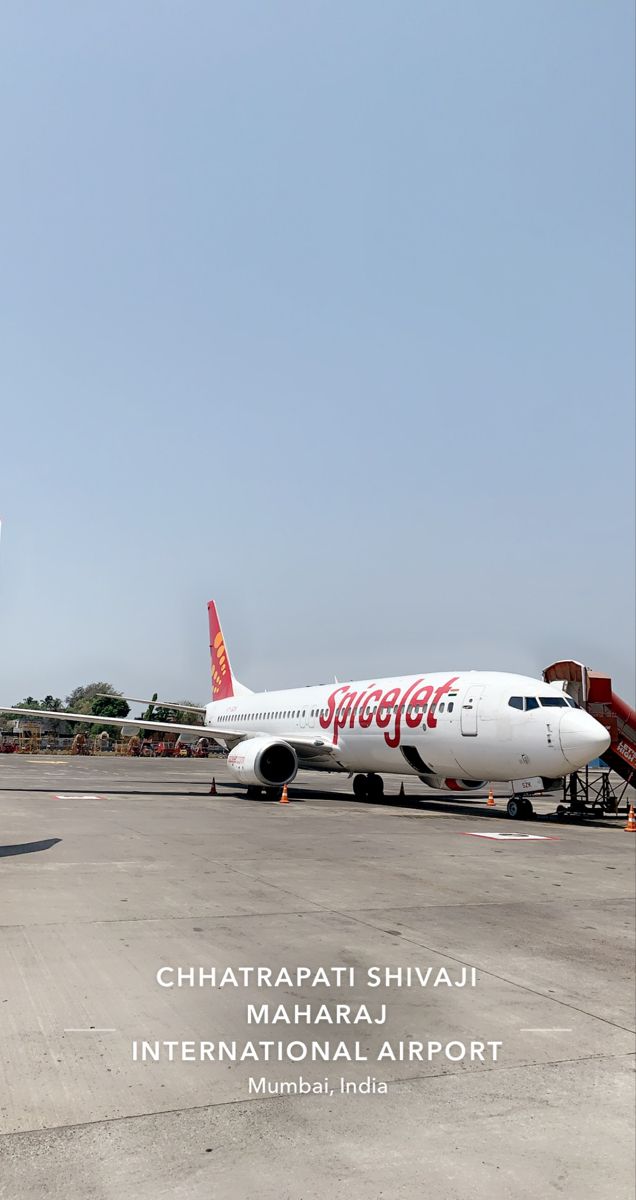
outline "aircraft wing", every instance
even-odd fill
[[[91,724],[110,725],[130,730],[143,729],[194,734],[220,739],[229,744],[233,744],[243,739],[258,736],[267,737],[268,733],[264,731],[250,730],[228,730],[219,726],[209,725],[190,725],[131,718],[116,718],[99,714],[81,714],[0,706],[0,713],[17,716],[29,716],[40,719],[45,718],[66,722],[81,722]],[[292,746],[303,759],[335,754],[337,748],[335,744],[315,735],[308,734],[274,735]]]
[[[128,702],[136,704],[142,704],[148,706],[152,705],[156,708],[165,708],[182,711],[194,712],[204,714],[206,710],[204,706],[197,706],[161,700],[152,700],[121,695],[123,696],[114,697],[109,693],[95,693],[96,696],[104,697],[109,699],[116,698],[121,698]]]
[[[56,711],[36,710],[0,706],[0,713],[18,716],[30,716],[36,718],[48,718],[64,722],[83,722],[91,724],[111,725],[126,729],[135,729],[144,728],[163,731],[174,731],[186,733],[196,733],[202,736],[215,736],[222,732],[205,725],[190,725],[131,718],[116,718],[99,714],[81,714]],[[238,736],[245,736],[241,732]]]
[[[304,766],[308,759],[312,760],[327,756],[334,757],[337,752],[337,745],[316,735],[293,734],[288,736],[284,734],[278,736],[296,750],[299,759]]]

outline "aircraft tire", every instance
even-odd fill
[[[523,803],[523,814],[524,818],[528,819],[532,819],[535,815],[534,810],[532,803],[529,798],[524,798]]]
[[[365,800],[368,796],[368,788],[367,777],[361,773],[354,776],[352,785],[355,798],[359,800]]]
[[[524,814],[523,809],[523,803],[515,797],[509,799],[507,806],[507,816],[513,819],[522,819]]]
[[[367,795],[369,799],[378,800],[382,798],[384,794],[384,783],[382,777],[374,773],[370,773],[366,778],[367,788]]]

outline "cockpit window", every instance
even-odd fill
[[[579,708],[579,706],[576,702],[572,697],[567,696],[565,697],[567,705],[573,708]]]
[[[568,697],[555,696],[553,697],[529,697],[511,696],[507,704],[513,708],[523,711],[529,711],[538,709],[540,705],[546,707],[564,707],[569,705],[573,707],[579,707]]]

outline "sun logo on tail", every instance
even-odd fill
[[[220,630],[214,639],[212,646],[213,653],[212,662],[212,677],[214,688],[219,690],[228,672],[227,654],[222,633]]]
[[[230,698],[234,695],[234,684],[228,654],[225,643],[214,601],[209,601],[208,606],[210,645],[210,654],[213,700],[222,700]]]

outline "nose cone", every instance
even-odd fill
[[[593,759],[601,756],[610,744],[611,738],[606,729],[597,721],[587,713],[581,710],[569,709],[561,715],[559,730],[562,753],[569,764],[574,768],[583,767]]]

